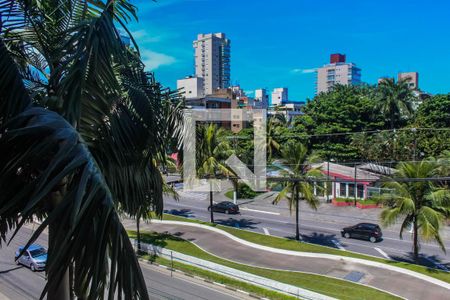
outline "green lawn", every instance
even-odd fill
[[[219,228],[235,236],[248,241],[258,244],[275,248],[297,251],[319,253],[324,253],[357,258],[380,262],[391,265],[407,269],[450,283],[450,273],[444,271],[433,269],[418,265],[404,262],[393,261],[348,251],[344,251],[329,247],[314,244],[299,242],[292,240],[273,236],[269,236],[257,233],[225,226],[223,226],[188,218],[165,214],[162,219],[198,223]]]
[[[298,298],[280,293],[241,281],[233,279],[229,277],[220,275],[216,273],[209,271],[196,267],[178,262],[179,261],[173,261],[173,267],[175,270],[179,270],[189,274],[199,276],[205,279],[223,284],[238,289],[246,291],[254,295],[275,300],[294,300]],[[156,257],[148,255],[141,256],[142,259],[157,263],[168,267],[172,267],[170,260],[160,257]]]
[[[142,238],[143,242],[161,246],[188,255],[193,256],[246,272],[288,284],[300,287],[323,294],[341,299],[399,299],[391,295],[369,287],[342,280],[327,277],[318,275],[308,274],[299,272],[281,271],[259,268],[232,262],[228,260],[222,259],[205,252],[192,243],[177,237],[167,234],[142,232]],[[134,231],[129,231],[129,237],[136,238],[136,232]]]

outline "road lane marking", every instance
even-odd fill
[[[263,227],[263,230],[266,235],[270,235],[269,230],[267,228]]]
[[[384,257],[391,260],[391,257],[385,252],[381,249],[376,247],[374,249],[377,251]]]
[[[243,210],[248,211],[261,213],[275,215],[280,215],[280,213],[272,212],[265,211],[252,209],[245,207],[241,207],[240,210]]]
[[[331,240],[334,245],[341,250],[346,251],[348,251],[339,243],[340,242],[334,239]]]

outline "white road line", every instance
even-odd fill
[[[334,245],[341,250],[346,251],[346,249],[339,243],[340,242],[334,239],[331,240]]]
[[[272,212],[258,210],[252,209],[250,209],[246,207],[241,207],[240,210],[250,211],[255,212],[267,214],[276,215],[280,215],[280,213]]]
[[[385,252],[381,249],[376,247],[374,249],[377,251],[383,256],[388,259],[391,259],[391,257]]]
[[[264,232],[266,235],[270,235],[269,230],[266,228],[264,227],[262,228]]]

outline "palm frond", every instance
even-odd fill
[[[129,299],[148,299],[145,283],[132,247],[126,232],[117,216],[110,192],[98,168],[94,159],[80,139],[78,133],[59,115],[41,108],[30,108],[3,125],[0,141],[0,150],[3,155],[0,161],[0,230],[4,241],[5,233],[15,227],[16,232],[35,215],[45,219],[30,239],[27,246],[34,242],[44,229],[52,226],[57,228],[51,236],[47,271],[55,280],[48,281],[41,297],[49,290],[55,290],[65,272],[73,263],[75,267],[75,290],[85,290],[89,298],[101,298],[119,295]]]

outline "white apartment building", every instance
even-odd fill
[[[352,63],[346,63],[346,59],[345,55],[339,54],[332,54],[330,59],[330,63],[322,67],[317,69],[316,95],[322,92],[327,92],[331,90],[335,84],[347,85],[357,85],[361,83],[361,69],[357,67]]]
[[[257,89],[256,91],[255,89],[254,105],[256,108],[263,109],[267,109],[268,105],[268,97],[266,89]]]
[[[284,102],[288,101],[288,88],[275,88],[272,93],[271,98],[271,104],[272,106],[276,106],[280,105]]]
[[[197,38],[193,43],[193,46],[195,50],[195,73],[196,77],[200,77],[204,79],[203,90],[204,95],[208,95],[213,94],[214,90],[221,88],[228,88],[230,85],[230,40],[226,38],[225,33],[212,33],[210,34],[199,34]]]
[[[204,91],[204,82],[203,78],[201,78],[193,76],[190,76],[183,79],[177,80],[177,88],[186,99],[190,99],[203,97],[205,96]]]

